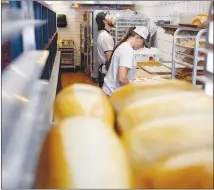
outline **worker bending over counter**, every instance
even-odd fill
[[[109,63],[110,61],[110,66],[106,75],[104,79],[103,90],[108,96],[111,96],[111,94],[122,86],[128,84],[133,80],[136,68],[136,66],[134,60],[134,50],[136,50],[144,47],[145,41],[147,38],[149,33],[147,28],[143,26],[135,26],[137,27],[130,28],[128,32],[122,41],[115,47],[113,51]]]

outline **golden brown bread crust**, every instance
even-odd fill
[[[200,118],[200,113],[198,118],[197,115],[191,119],[187,117],[178,123],[178,119],[174,118],[174,121],[168,122],[166,117],[166,123],[161,123],[161,119],[152,125],[146,124],[147,125],[142,125],[135,129],[129,131],[123,135],[122,139],[127,150],[134,173],[135,179],[136,179],[135,188],[203,188],[211,188],[213,181],[213,151],[212,122],[210,119],[211,114]],[[204,128],[201,128],[202,124]]]
[[[211,168],[213,168],[213,116],[213,99],[207,96],[200,90],[191,87],[191,84],[186,86],[172,85],[162,85],[157,86],[154,85],[141,87],[141,86],[124,89],[119,90],[113,100],[117,109],[118,126],[122,132],[121,138],[127,151],[134,174],[135,183],[134,188],[213,188],[213,172]],[[118,99],[121,95],[125,99]],[[122,103],[117,105],[117,100]],[[186,81],[182,84],[186,85]],[[123,92],[124,94],[118,94]]]
[[[39,163],[36,176],[35,188],[47,189],[51,189],[94,188],[100,187],[101,188],[132,188],[132,176],[126,154],[121,142],[112,129],[107,127],[105,123],[101,122],[99,119],[91,117],[77,117],[64,120],[60,122],[58,126],[52,127],[46,138],[39,160]]]
[[[136,187],[134,188],[151,188],[158,189],[156,188],[165,189],[175,189],[173,188],[180,189],[184,189],[188,188],[193,189],[212,189],[213,187],[213,175],[208,172],[207,170],[207,166],[203,165],[196,165],[190,166],[186,168],[177,169],[173,170],[173,169],[169,170],[165,170],[163,165],[159,164],[155,164],[154,166],[149,169],[149,170],[142,173],[136,174],[137,177],[136,182]],[[212,167],[211,163],[208,167]]]
[[[161,94],[166,93],[166,94],[172,91],[195,91],[199,90],[197,89],[190,84],[184,81],[174,80],[168,80],[170,81],[159,82],[151,84],[150,83],[144,84],[132,84],[124,86],[114,93],[112,95],[109,99],[114,108],[117,114],[120,110],[121,110],[127,105],[131,102],[135,102],[133,101],[140,99],[138,98],[142,98],[155,94]]]
[[[208,148],[209,156],[213,146],[211,142],[212,128],[211,123],[213,123],[211,115],[213,110],[212,105],[213,100],[209,99],[199,90],[184,82],[174,81],[167,83],[159,83],[150,86],[134,85],[125,87],[118,91],[116,95],[111,100],[116,108],[118,118],[122,119],[132,129],[123,134],[121,139],[126,148],[134,174],[134,188],[213,188],[213,171],[209,169],[214,166],[210,159],[206,160],[204,155],[196,152]],[[63,150],[61,131],[62,126],[60,123],[59,126],[52,128],[46,140],[41,154],[37,173],[36,188],[78,188],[68,170],[68,164],[66,161]],[[190,154],[194,150],[199,157],[201,155],[204,160],[198,163],[191,162],[198,156],[190,158],[187,165],[177,166],[175,161],[182,154]],[[123,121],[115,125],[120,133],[124,126]],[[114,149],[116,154],[116,150],[112,145],[109,149]],[[170,96],[178,96],[178,100]],[[180,159],[182,163],[188,159]],[[175,167],[168,167],[173,161],[171,165]],[[109,138],[110,143],[113,139]],[[87,126],[89,130],[91,126]],[[184,96],[190,94],[191,96]],[[169,98],[167,102],[167,95]],[[113,154],[113,151],[109,151]]]
[[[119,113],[117,118],[118,122],[118,126],[122,126],[120,128],[121,133],[128,130],[132,129],[138,125],[138,124],[142,124],[151,120],[154,120],[158,118],[177,116],[184,114],[189,115],[201,113],[211,113],[213,108],[209,105],[212,105],[213,103],[212,99],[207,97],[202,93],[197,92],[183,93],[179,92],[176,94],[168,94],[162,97],[158,95],[154,98],[146,98],[144,101],[140,100],[133,104],[131,103],[122,110]]]
[[[62,146],[62,142],[60,132],[60,127],[52,127],[45,140],[38,163],[38,170],[37,168],[35,187],[37,189],[62,189],[75,188],[75,187],[70,180],[71,178],[68,170],[68,166],[66,162]]]
[[[100,88],[91,85],[79,84],[74,84],[62,90],[57,96],[54,105],[54,118],[56,122],[70,117],[81,116],[93,116],[99,118],[106,123],[111,127],[115,126],[114,125],[114,114],[113,109],[106,96]]]

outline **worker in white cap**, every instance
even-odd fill
[[[101,87],[103,86],[104,78],[107,72],[109,60],[111,56],[114,46],[114,42],[113,38],[110,33],[111,30],[114,25],[113,18],[112,16],[106,13],[102,12],[99,12],[96,17],[96,22],[98,27],[99,35],[98,33],[97,44],[97,50],[98,58],[97,56],[99,67],[99,72],[98,76],[99,82],[99,86]]]
[[[103,90],[108,96],[111,96],[111,94],[122,86],[128,84],[133,80],[136,69],[136,67],[134,59],[134,50],[136,50],[144,47],[147,38],[149,33],[147,28],[143,26],[135,26],[137,27],[130,28],[128,32],[124,38],[114,49],[112,53],[112,55],[110,59],[110,66],[106,75],[104,79]]]

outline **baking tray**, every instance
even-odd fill
[[[179,26],[186,27],[196,28],[200,29],[204,29],[207,28],[201,25],[185,24],[179,23]]]
[[[171,70],[168,68],[162,65],[163,66],[156,66],[158,67],[154,66],[143,66],[142,69],[152,75],[164,75],[171,74]],[[166,71],[160,71],[156,70],[155,72],[155,68],[159,68],[160,70],[160,68],[164,70]]]
[[[160,62],[153,62],[155,61],[151,62],[147,61],[149,62],[137,62],[137,67],[148,66],[161,66]]]

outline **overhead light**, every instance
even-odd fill
[[[55,2],[53,1],[43,1],[47,4],[53,4]]]
[[[74,7],[78,8],[79,6],[79,4],[78,3],[74,3],[73,2],[72,7]]]

